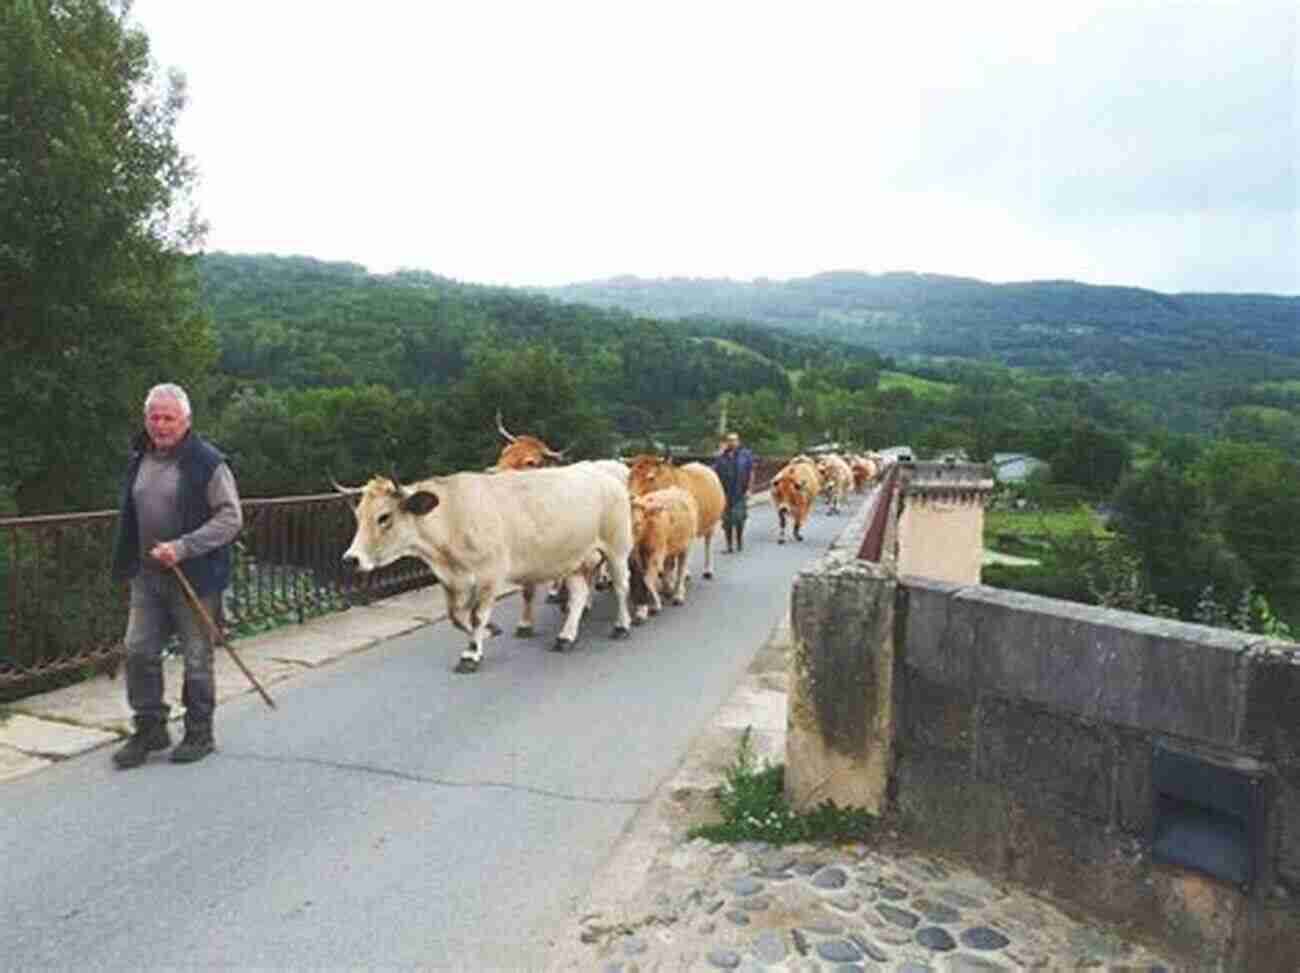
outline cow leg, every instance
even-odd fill
[[[685,568],[689,552],[689,548],[674,558],[675,579],[673,587],[673,603],[678,606],[685,604],[687,587]]]
[[[490,613],[495,601],[497,590],[496,584],[490,583],[479,586],[471,592],[469,599],[474,602],[469,619],[472,629],[470,633],[471,643],[461,654],[455,671],[459,673],[471,673],[479,670],[484,655],[483,644],[486,636],[499,634],[500,629],[490,621]]]
[[[631,619],[629,613],[628,603],[629,599],[629,570],[626,558],[608,558],[618,609],[617,619],[610,636],[616,639],[627,638],[630,634]]]
[[[563,581],[555,581],[550,584],[546,600],[548,604],[561,604],[564,596],[561,592],[568,591]]]
[[[801,533],[802,521],[796,517],[793,521],[793,536],[796,541],[802,542],[803,538]]]
[[[784,507],[778,507],[778,521],[779,525],[778,544],[784,544],[786,541],[787,513]]]
[[[534,625],[534,601],[536,590],[536,586],[532,584],[524,584],[522,588],[522,594],[523,606],[520,621],[515,630],[516,637],[524,638],[533,636],[535,632]]]
[[[443,589],[448,618],[455,628],[467,634],[471,632],[471,627],[465,611],[466,606],[461,603],[460,592],[445,585]]]
[[[572,647],[576,641],[580,621],[588,601],[589,586],[585,573],[580,571],[567,577],[564,582],[568,595],[568,610],[565,621],[553,645],[553,651],[562,652]]]
[[[663,576],[663,565],[664,559],[661,552],[651,556],[645,572],[645,582],[650,595],[651,602],[649,608],[649,615],[658,615],[662,609],[661,587]]]
[[[704,579],[710,579],[714,578],[713,569],[712,541],[714,532],[711,528],[704,536],[705,565],[702,575]]]

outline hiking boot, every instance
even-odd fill
[[[216,750],[211,727],[187,727],[183,740],[172,752],[170,756],[171,762],[183,764],[197,762]]]
[[[166,749],[171,746],[171,739],[165,722],[160,720],[137,720],[135,729],[125,745],[113,754],[113,761],[119,769],[130,769],[144,764],[148,758],[149,753]]]

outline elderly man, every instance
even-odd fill
[[[242,514],[234,478],[221,453],[191,430],[191,405],[184,389],[175,384],[160,384],[150,390],[144,402],[144,431],[135,441],[127,467],[113,558],[114,579],[130,579],[130,607],[125,643],[128,700],[134,714],[134,733],[113,758],[118,769],[140,766],[152,751],[164,750],[172,744],[167,727],[169,708],[164,702],[162,648],[172,635],[178,635],[184,652],[183,702],[185,709],[185,736],[169,757],[175,763],[191,763],[214,751],[213,720],[215,701],[212,642],[190,606],[172,567],[178,564],[210,615],[215,618],[221,591],[228,585],[231,571],[231,545],[242,527]]]
[[[722,519],[726,541],[726,553],[743,552],[743,535],[747,512],[747,498],[753,471],[753,457],[751,452],[740,445],[740,436],[733,431],[724,438],[721,451],[714,461],[714,468],[721,482],[727,503]]]

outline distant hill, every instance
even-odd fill
[[[1013,365],[1099,374],[1175,371],[1224,365],[1226,358],[1273,356],[1300,361],[1300,297],[1271,295],[1167,294],[1136,288],[1095,286],[1065,280],[993,284],[974,279],[915,273],[872,274],[842,271],[785,281],[740,282],[727,279],[645,279],[627,276],[550,288],[544,292],[562,300],[619,308],[658,318],[740,319],[869,347],[883,354],[941,356],[994,359]]]

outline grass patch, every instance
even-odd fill
[[[986,510],[984,524],[984,546],[989,549],[1020,556],[1036,557],[1055,539],[1083,533],[1101,538],[1109,535],[1092,509],[1082,503],[1070,509],[1022,512],[1010,510]]]
[[[882,391],[897,388],[906,388],[919,398],[935,400],[947,399],[955,387],[952,383],[940,382],[901,372],[885,370],[880,372],[878,388]]]
[[[760,841],[776,845],[809,841],[829,842],[866,840],[874,831],[876,820],[864,810],[838,807],[832,802],[825,802],[812,812],[800,814],[791,809],[784,795],[784,765],[766,763],[759,768],[750,737],[751,728],[746,728],[739,743],[735,760],[727,769],[725,782],[717,789],[715,797],[723,819],[720,823],[695,826],[688,831],[691,838],[701,837],[714,842]]]

